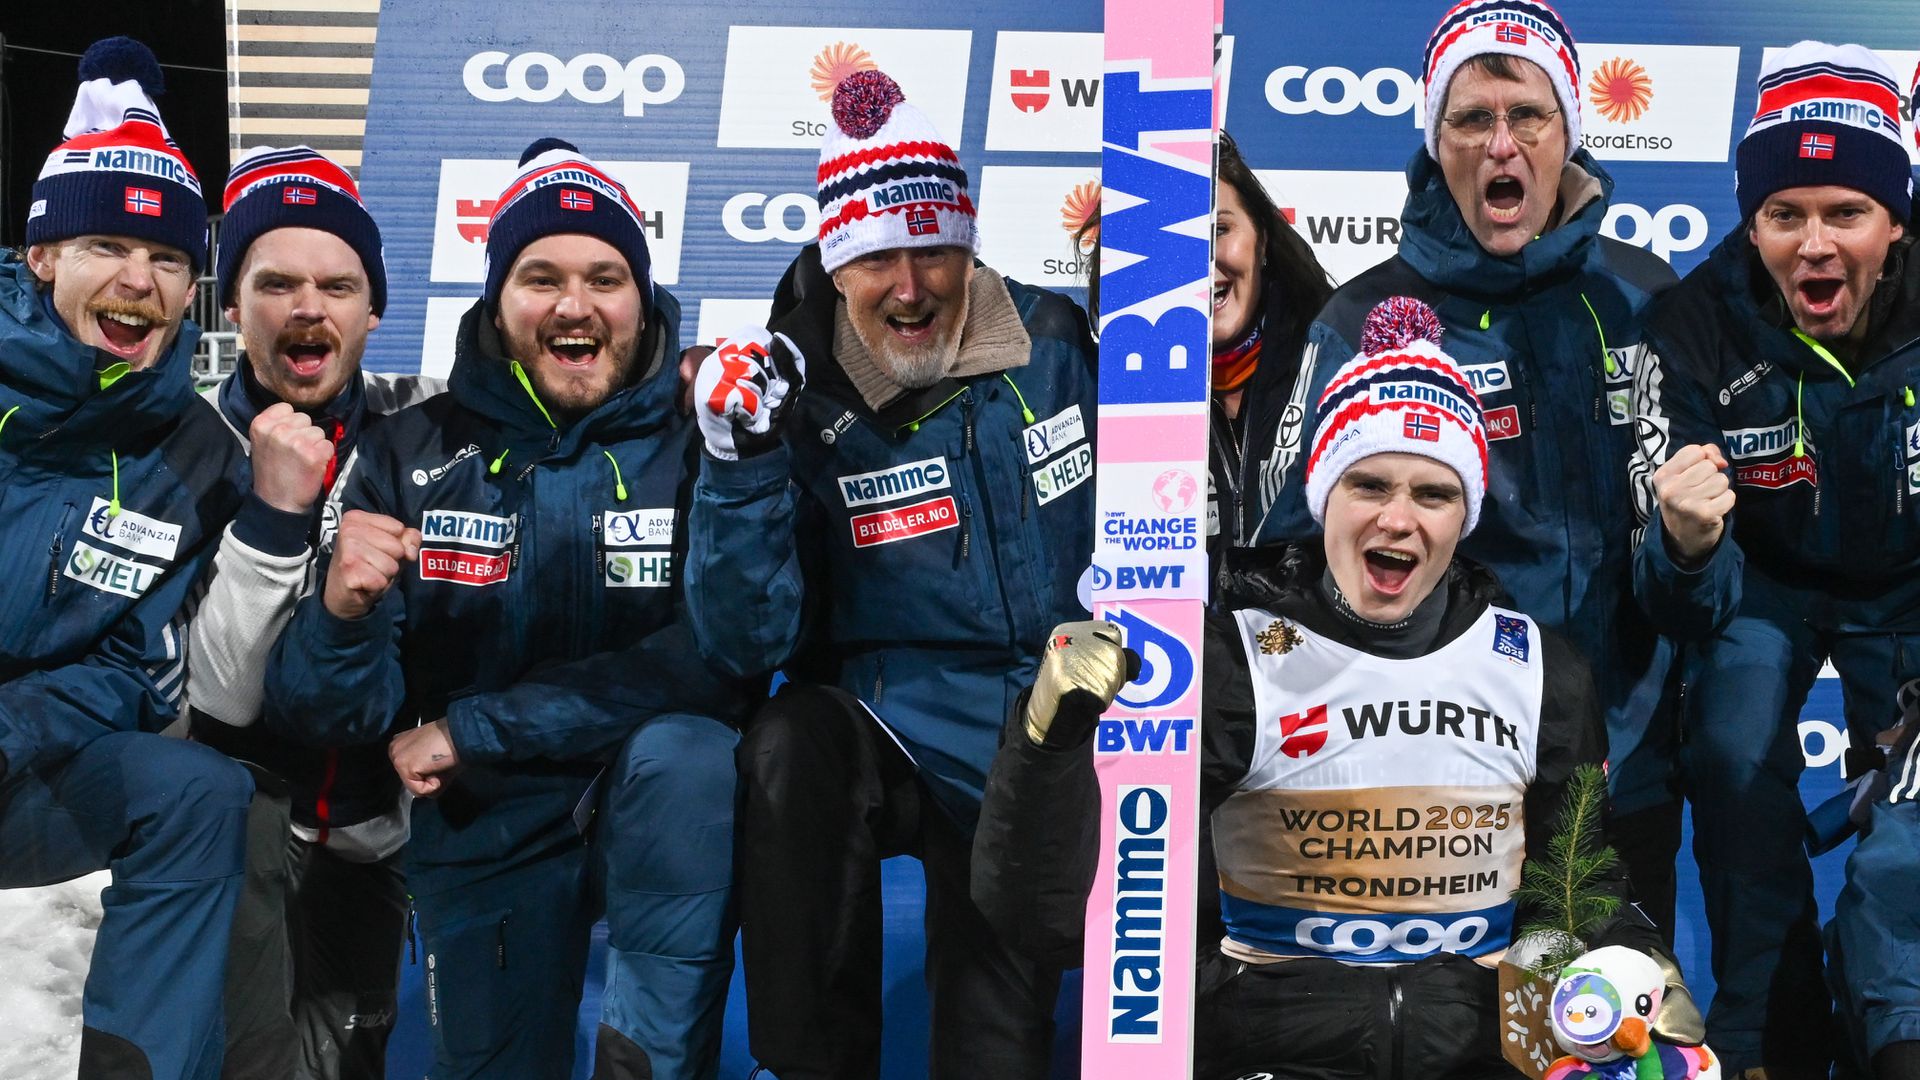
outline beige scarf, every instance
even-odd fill
[[[1031,341],[1002,277],[995,270],[982,266],[976,268],[970,288],[969,309],[955,360],[945,375],[960,378],[1025,366],[1030,361]],[[876,412],[910,390],[896,383],[880,368],[854,330],[844,299],[836,300],[833,354],[867,404]]]

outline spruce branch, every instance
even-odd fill
[[[1618,865],[1618,854],[1603,842],[1603,813],[1606,797],[1606,777],[1600,767],[1589,764],[1578,767],[1568,782],[1565,797],[1544,859],[1528,859],[1522,867],[1522,882],[1513,895],[1518,907],[1529,910],[1531,917],[1520,936],[1542,935],[1552,943],[1529,968],[1536,975],[1550,977],[1585,950],[1589,935],[1617,913],[1622,901],[1600,883]]]

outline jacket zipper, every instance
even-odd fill
[[[1390,1060],[1391,1070],[1389,1076],[1397,1079],[1403,1075],[1404,1042],[1401,1018],[1403,999],[1403,990],[1398,971],[1389,970],[1387,974],[1389,988],[1388,1013],[1391,1041]]]
[[[873,702],[876,707],[881,704],[884,686],[884,654],[876,660],[876,670],[874,682]]]
[[[58,583],[62,570],[62,558],[64,546],[64,532],[71,518],[74,508],[73,504],[67,503],[59,523],[52,536],[49,549],[50,561],[47,596],[51,600],[57,595]]]
[[[1014,445],[1014,459],[1021,463],[1020,492],[1020,516],[1023,521],[1028,518],[1029,496],[1028,486],[1032,483],[1031,475],[1026,468],[1027,458],[1023,436],[1020,431],[1011,432],[1011,438]]]

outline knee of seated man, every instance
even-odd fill
[[[842,773],[855,748],[852,739],[854,730],[847,720],[860,705],[843,692],[825,686],[789,684],[758,710],[743,734],[737,752],[740,773],[745,782],[762,787],[790,782],[795,776],[826,777]]]
[[[706,717],[678,714],[654,718],[628,738],[623,746],[620,779],[621,788],[658,787],[695,797],[708,792],[722,792],[730,805],[736,774],[734,749],[740,738],[733,729],[718,721]]]
[[[170,815],[199,815],[246,810],[254,792],[254,784],[246,766],[202,744],[160,736],[150,736],[129,742],[121,751],[130,807],[155,809]]]

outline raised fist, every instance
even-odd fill
[[[1728,465],[1718,446],[1699,444],[1682,447],[1653,474],[1652,482],[1670,552],[1684,568],[1696,568],[1710,556],[1724,531],[1726,517],[1734,507],[1735,495],[1724,471]]]
[[[391,517],[358,510],[346,511],[335,536],[332,558],[322,598],[328,612],[341,619],[357,619],[365,616],[389,590],[401,571],[402,563],[416,561],[421,543],[420,532]]]
[[[326,473],[334,455],[334,447],[324,431],[309,418],[282,401],[257,414],[249,430],[254,490],[269,506],[287,513],[306,513],[313,509],[323,492]]]
[[[1137,654],[1123,646],[1121,628],[1112,622],[1096,620],[1060,624],[1053,629],[1042,658],[1038,676],[1029,697],[1025,719],[1026,734],[1032,743],[1060,750],[1078,745],[1090,733],[1097,718],[1109,707],[1122,686],[1139,674],[1140,662]]]
[[[756,328],[728,338],[700,363],[694,394],[695,411],[709,452],[716,458],[732,461],[766,452],[778,442],[780,424],[805,382],[805,359],[787,336]]]

